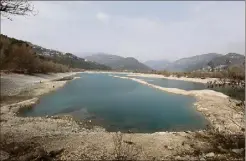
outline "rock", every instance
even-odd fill
[[[225,153],[229,152],[228,151],[220,146],[216,147],[221,151],[219,152]]]
[[[33,153],[28,153],[28,154],[23,155],[18,158],[19,161],[28,161],[33,159],[39,156],[35,156],[35,154]]]
[[[64,151],[64,149],[60,149],[58,150],[54,150],[49,152],[49,156],[51,157],[55,157]]]
[[[240,149],[232,149],[232,153],[233,152],[237,154],[243,153],[244,149],[242,148]]]
[[[17,151],[18,150],[18,146],[15,146],[14,149],[14,151]]]
[[[72,129],[72,133],[73,132],[77,133],[78,131],[78,129]]]
[[[173,159],[177,160],[181,160],[183,159],[179,156],[177,156]]]
[[[50,116],[46,115],[46,119],[47,118]]]
[[[129,141],[124,140],[125,144],[126,143],[131,145],[136,143],[133,143],[135,142]]]
[[[46,151],[43,150],[45,149],[39,148],[36,149],[32,152],[26,154],[20,157],[19,158],[20,161],[27,161],[35,159],[36,160],[42,160],[49,161],[52,159],[47,155]]]
[[[10,159],[9,158],[9,153],[8,153],[4,151],[0,150],[0,160],[2,161]]]
[[[206,161],[206,160],[203,156],[202,158],[201,156],[200,161]]]
[[[206,153],[205,157],[214,157],[216,155],[212,152],[211,152],[207,154]]]

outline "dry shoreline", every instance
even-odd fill
[[[210,81],[219,80],[216,78],[204,78],[206,79],[195,78],[179,77],[179,78],[174,76],[170,76],[168,77],[163,75],[153,74],[145,74],[135,73],[133,74],[129,74],[126,76],[136,76],[141,77],[156,78],[163,78],[173,80],[179,80],[193,82],[199,83],[203,83],[205,84]]]
[[[207,82],[212,81],[219,80],[216,78],[207,78],[203,79],[199,78],[195,78],[179,77],[179,78],[174,76],[170,76],[168,77],[163,75],[153,74],[138,73],[128,72],[105,72],[89,71],[85,71],[85,73],[99,73],[116,74],[127,74],[128,77],[134,76],[138,77],[151,78],[163,78],[173,80],[177,80],[193,82],[206,84]]]
[[[48,151],[60,149],[66,149],[57,159],[64,160],[90,159],[94,160],[104,157],[107,159],[114,159],[114,144],[113,137],[115,133],[106,132],[101,128],[95,127],[92,129],[85,129],[84,126],[72,120],[71,117],[64,117],[52,116],[47,118],[41,117],[19,117],[15,114],[23,107],[32,105],[37,101],[39,96],[43,94],[57,89],[65,85],[66,81],[55,81],[47,80],[30,88],[30,89],[22,94],[32,95],[33,98],[22,102],[1,106],[1,138],[4,138],[8,142],[19,142],[25,140],[32,140],[41,144],[42,147]],[[124,134],[123,140],[132,141],[143,150],[138,155],[138,160],[149,160],[155,158],[159,160],[162,159],[182,159],[186,160],[206,158],[205,154],[203,155],[194,157],[189,155],[181,156],[181,153],[192,152],[198,149],[203,151],[207,148],[211,146],[209,142],[205,142],[198,139],[196,135],[205,135],[207,131],[201,130],[203,131],[189,132],[158,132],[151,134]],[[197,110],[201,112],[211,121],[212,125],[220,130],[229,133],[241,133],[241,129],[237,125],[243,126],[243,112],[239,112],[236,110],[235,103],[229,101],[228,97],[222,95],[217,92],[211,92],[210,90],[196,91],[186,91],[178,89],[170,89],[152,85],[139,79],[126,77],[122,79],[130,79],[157,89],[174,93],[179,94],[191,95],[197,98],[196,106]],[[0,152],[4,150],[0,148]]]

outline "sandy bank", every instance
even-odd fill
[[[48,85],[49,87],[49,89],[53,89],[53,86],[61,86],[66,82],[58,81],[52,81],[58,79],[59,79],[77,74],[76,72],[72,72],[68,73],[61,73],[41,74],[29,75],[10,73],[12,74],[1,74],[1,81],[0,79],[1,87],[1,96],[13,96],[18,95],[24,92],[31,91],[34,89],[40,89],[40,91],[42,87]],[[41,88],[39,87],[36,86],[41,86]]]
[[[163,75],[153,74],[138,73],[128,72],[112,72],[106,71],[108,72],[100,71],[85,71],[85,73],[91,73],[91,74],[95,73],[99,73],[114,74],[125,74],[129,77],[137,77],[154,78],[163,78],[167,79],[176,80],[188,81],[193,82],[206,84],[207,82],[212,81],[219,80],[216,78],[207,78],[203,79],[199,78],[191,78],[183,77],[177,78],[179,77],[171,76],[167,77]]]
[[[162,75],[155,74],[151,74],[137,73],[132,73],[134,74],[129,74],[126,76],[134,76],[141,77],[156,78],[162,78],[176,80],[188,81],[192,82],[203,83],[208,83],[206,82],[217,80],[217,78],[208,78],[202,79],[198,78],[194,78],[180,77],[180,78],[172,76],[167,77]]]
[[[88,73],[95,74],[99,73],[112,74],[135,74],[132,72],[124,72],[110,71],[91,71],[87,70],[89,71],[85,71],[82,73]]]

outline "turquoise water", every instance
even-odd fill
[[[40,116],[62,114],[72,114],[77,119],[83,120],[86,119],[91,120],[95,125],[103,126],[108,131],[120,131],[125,132],[129,130],[136,132],[152,132],[174,130],[174,131],[185,130],[193,130],[205,128],[207,122],[203,116],[194,109],[193,104],[195,99],[191,97],[181,95],[177,95],[161,91],[138,83],[131,80],[116,78],[112,77],[107,74],[90,74],[84,73],[79,75],[81,78],[70,81],[63,87],[54,92],[48,94],[42,97],[37,105],[30,110],[24,112],[22,116]]]
[[[206,89],[206,85],[201,83],[191,82],[179,80],[174,80],[162,78],[148,78],[135,76],[131,76],[129,77],[140,79],[145,81],[151,84],[157,85],[162,87],[173,88],[177,88],[186,90],[190,91],[188,90],[199,90]]]

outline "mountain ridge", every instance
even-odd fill
[[[168,60],[162,59],[164,60],[149,60],[144,62],[144,64],[150,67],[155,70],[164,70],[171,62]]]
[[[63,65],[65,65],[71,68],[76,68],[94,70],[94,69],[105,70],[111,70],[111,68],[105,65],[100,64],[98,63],[86,61],[84,58],[81,58],[71,53],[67,53],[52,49],[50,49],[40,46],[28,41],[17,39],[10,37],[6,35],[1,34],[1,42],[2,44],[5,39],[10,41],[11,42],[10,45],[19,45],[19,46],[23,45],[31,47],[32,52],[33,50],[34,55],[38,56],[42,60],[46,60]]]
[[[139,61],[135,58],[131,57],[124,57],[116,55],[103,53],[96,53],[89,56],[83,57],[87,60],[88,60],[102,64],[103,64],[110,67],[114,70],[122,70],[139,71],[151,71],[152,69]]]
[[[173,72],[188,72],[198,70],[207,70],[211,69],[211,65],[212,66],[215,68],[221,69],[229,66],[236,65],[242,65],[245,60],[245,56],[241,54],[235,53],[230,53],[223,55],[224,54],[212,53],[208,53],[206,54],[196,55],[194,56],[182,58],[172,62],[170,62],[167,64],[163,64],[161,65],[166,67],[161,69],[155,69],[158,70],[165,70]],[[157,62],[157,64],[151,64],[153,68],[154,65],[159,65],[158,60],[156,61],[151,61],[153,62]]]
[[[187,57],[177,60],[172,63],[167,68],[167,70],[174,71],[191,71],[195,70],[200,69],[207,66],[208,62],[217,57],[222,56],[222,54],[214,53],[206,53],[208,54],[194,55],[196,56]]]

